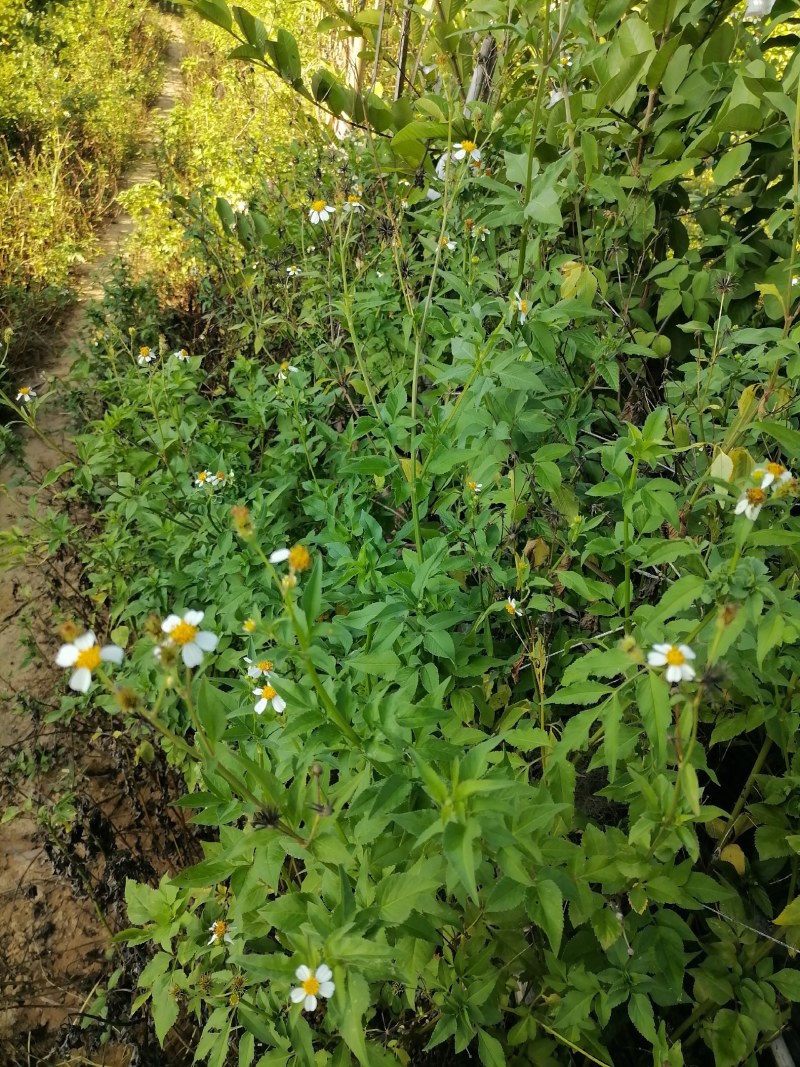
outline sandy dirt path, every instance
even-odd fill
[[[68,1061],[58,1050],[58,1030],[69,1016],[86,1009],[94,980],[102,974],[110,937],[92,901],[58,870],[34,812],[21,814],[0,827],[0,1047],[0,1063],[7,1065],[42,1062],[25,1048],[53,1043],[52,1065]],[[18,765],[31,760],[36,749],[46,757],[52,728],[43,728],[40,716],[57,706],[64,682],[64,673],[51,666],[58,639],[51,633],[33,634],[40,656],[26,650],[26,617],[48,618],[45,600],[53,579],[34,561],[10,558],[8,544],[0,541],[0,782],[0,812],[12,805],[22,808],[29,791]],[[46,472],[64,460],[59,450],[70,451],[68,417],[59,406],[60,389],[53,390],[53,400],[42,403],[36,418],[55,448],[24,427],[20,431],[23,455],[0,468],[0,534],[15,527],[27,534],[35,527],[28,506]],[[119,211],[100,228],[97,257],[83,268],[77,284],[78,301],[60,327],[56,357],[40,370],[37,381],[67,378],[73,358],[73,344],[82,336],[89,304],[101,297],[112,259],[119,254],[135,224],[125,212]],[[121,192],[156,177],[154,154],[159,118],[181,98],[183,45],[180,20],[165,16],[162,22],[170,34],[162,90],[150,114],[139,157],[123,177]],[[52,796],[58,796],[58,774],[69,768],[45,767]],[[97,1063],[129,1063],[129,1058],[101,1054]],[[62,580],[70,581],[68,568]]]

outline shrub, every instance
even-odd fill
[[[148,1001],[161,1039],[184,1011],[202,1027],[196,1058],[277,1065],[418,1063],[422,1048],[473,1049],[483,1064],[640,1061],[643,1041],[657,1064],[681,1065],[685,1054],[733,1067],[780,1030],[800,987],[788,956],[799,944],[795,783],[798,657],[796,493],[798,332],[793,277],[798,214],[797,52],[770,60],[764,26],[703,0],[633,13],[613,4],[543,13],[514,7],[491,99],[470,110],[459,99],[471,59],[455,48],[417,104],[392,108],[393,136],[354,138],[318,157],[307,150],[281,184],[254,188],[241,206],[202,190],[172,200],[201,271],[195,292],[203,328],[188,352],[173,312],[158,320],[147,286],[116,293],[77,382],[86,421],[72,491],[94,503],[100,529],[84,549],[90,594],[109,608],[127,663],[95,699],[144,737],[153,730],[185,777],[196,823],[220,829],[201,863],[154,887],[129,883],[129,942],[154,944],[136,1007]],[[293,72],[239,14],[253,58]],[[465,8],[430,38],[443,51],[449,35],[485,23]],[[224,24],[224,4],[196,4]]]

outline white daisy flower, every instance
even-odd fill
[[[16,398],[16,402],[26,404],[31,403],[33,399],[37,397],[36,391],[32,387],[24,386],[19,388]]]
[[[182,362],[187,362],[190,358],[190,354],[185,348],[181,348],[173,353],[173,356],[177,359]]]
[[[481,158],[481,152],[474,141],[468,139],[460,142],[452,154],[455,160],[460,161],[468,157],[473,161],[480,162]]]
[[[243,621],[242,626],[244,631],[248,634],[252,635],[257,628],[257,623],[255,619],[250,616]]]
[[[516,599],[512,598],[507,598],[504,606],[507,613],[511,616],[523,616],[523,610],[519,607]]]
[[[475,236],[479,238],[483,244],[485,243],[487,235],[490,233],[490,229],[484,225],[478,225],[475,230]]]
[[[257,679],[262,677],[271,678],[274,666],[273,661],[266,659],[258,661],[254,661],[248,657],[244,657],[244,662],[248,664],[247,674],[250,678]]]
[[[343,208],[346,213],[354,212],[359,213],[364,212],[365,208],[361,200],[360,196],[352,194],[348,196]]]
[[[481,491],[483,487],[482,484],[472,479],[467,479],[467,488],[470,493],[474,495],[478,495]]]
[[[271,684],[267,683],[266,684],[253,690],[253,695],[257,697],[254,709],[257,714],[261,715],[270,704],[272,708],[277,714],[281,714],[285,711],[286,705],[285,701],[278,695],[276,690]]]
[[[753,522],[758,518],[761,508],[766,500],[766,492],[761,488],[752,488],[747,490],[737,503],[734,510],[737,515],[744,513],[747,519]]]
[[[520,323],[525,323],[529,309],[528,300],[522,297],[521,297],[519,292],[515,290],[514,295]]]
[[[84,693],[89,690],[92,680],[92,672],[98,668],[102,661],[119,665],[124,657],[124,650],[115,644],[99,647],[94,633],[90,631],[76,638],[72,643],[62,645],[56,656],[56,662],[59,667],[73,667],[74,669],[68,684],[71,689]]]
[[[213,485],[223,487],[230,482],[234,480],[234,472],[226,472],[221,470],[212,475]]]
[[[286,268],[286,272],[289,277],[297,277],[302,273],[300,268],[294,265],[291,265]]]
[[[304,1010],[309,1013],[317,1009],[318,997],[329,998],[335,993],[335,983],[331,981],[332,971],[324,962],[313,973],[307,965],[301,965],[296,969],[295,975],[301,985],[292,989],[290,995],[292,1003],[303,1003]]]
[[[235,213],[240,214],[245,214],[248,210],[248,206],[247,202],[242,199],[238,199],[232,206]]]
[[[234,925],[223,919],[218,919],[212,923],[208,930],[211,935],[207,943],[208,945],[217,944],[224,942],[232,943],[233,939],[230,932],[234,929]]]
[[[667,643],[654,645],[647,658],[648,665],[652,667],[661,667],[666,666],[665,677],[668,682],[673,683],[693,680],[695,676],[695,671],[688,661],[695,659],[695,654],[688,645],[674,645]]]
[[[307,253],[311,253],[315,251],[316,250],[316,246],[312,244],[307,247],[306,251]]]
[[[287,380],[289,375],[290,374],[299,372],[297,367],[290,365],[288,361],[282,361],[279,366],[278,375],[279,380]]]
[[[201,488],[207,486],[213,487],[216,483],[216,477],[213,472],[206,470],[202,470],[196,476],[194,482],[195,487]]]
[[[214,651],[218,643],[218,637],[211,632],[199,630],[199,626],[204,616],[204,611],[191,610],[184,613],[182,618],[175,614],[169,615],[162,623],[161,629],[173,644],[180,646],[181,650],[181,656],[185,665],[189,667],[197,667],[202,661],[205,653]]]
[[[758,468],[753,471],[752,476],[755,481],[760,481],[760,488],[765,491],[770,485],[774,486],[774,491],[793,478],[792,472],[782,465],[775,462],[769,462],[762,468]]]
[[[407,188],[411,188],[411,182],[406,179],[402,178],[398,180],[398,185]]]
[[[269,558],[269,562],[273,564],[279,564],[288,561],[291,572],[305,571],[311,568],[312,562],[309,551],[302,544],[296,544],[291,549],[283,548],[273,551]]]
[[[448,251],[455,251],[457,246],[456,242],[448,237],[447,235],[443,235],[439,240],[439,245],[442,249],[446,249]]]
[[[147,346],[143,346],[139,348],[139,353],[137,357],[137,362],[139,366],[145,366],[155,360],[156,356],[155,351]]]
[[[311,203],[309,211],[309,218],[312,224],[315,225],[321,222],[327,222],[335,212],[335,207],[328,205],[324,199],[318,199]]]

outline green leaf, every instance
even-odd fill
[[[543,878],[529,891],[526,900],[528,914],[532,921],[545,932],[553,952],[558,954],[563,933],[564,923],[564,912],[562,892],[554,882]]]
[[[525,216],[539,223],[550,226],[561,227],[563,222],[559,204],[559,198],[555,190],[551,188],[545,188],[530,199],[524,211]]]
[[[669,687],[660,674],[654,671],[648,671],[639,680],[637,687],[637,704],[640,716],[655,756],[657,766],[664,767],[666,760],[666,742],[672,719]]]
[[[414,164],[420,164],[425,156],[427,149],[427,141],[433,139],[446,139],[448,135],[448,127],[446,123],[436,122],[429,120],[414,120],[403,127],[394,135],[390,143],[391,150]]]
[[[484,1067],[506,1067],[506,1060],[502,1045],[498,1040],[483,1029],[478,1029],[478,1047],[479,1057]]]
[[[709,1034],[711,1047],[714,1055],[716,1067],[736,1067],[745,1061],[754,1048],[758,1035],[758,1026],[747,1016],[729,1009],[720,1009],[714,1018]]]
[[[322,571],[322,556],[317,554],[312,571],[305,584],[301,603],[309,628],[312,629],[315,621],[320,613],[321,605]]]
[[[384,650],[376,652],[362,653],[352,657],[348,661],[349,666],[362,673],[369,674],[390,675],[399,669],[401,662],[397,654],[390,650]]]
[[[407,871],[388,875],[378,886],[376,894],[376,903],[378,907],[381,921],[391,926],[404,923],[412,912],[422,910],[431,905],[435,891],[440,887],[442,880],[442,864],[438,856],[418,862]]]
[[[227,717],[224,694],[210,683],[206,678],[201,678],[198,686],[196,699],[197,713],[198,718],[209,739],[213,742],[218,741],[224,734],[227,723]]]
[[[800,1001],[800,971],[788,968],[779,971],[770,976],[769,980],[778,990],[783,996],[792,1001]]]
[[[781,445],[790,461],[797,459],[800,455],[800,431],[793,429],[782,424],[767,420],[756,424],[755,429],[759,432],[764,433],[771,437]]]
[[[454,662],[455,658],[455,646],[451,636],[446,630],[428,630],[423,636],[423,644],[427,651],[433,655],[440,658],[444,658]]]
[[[442,839],[444,852],[449,864],[475,903],[479,904],[479,897],[475,874],[476,869],[472,843],[480,834],[480,828],[476,822],[471,820],[466,823],[451,821],[446,825]]]
[[[163,1049],[165,1037],[177,1020],[179,1013],[179,1005],[175,997],[170,994],[170,989],[173,983],[171,974],[164,974],[153,983],[153,995],[150,1002],[154,1026],[159,1044]]]
[[[296,40],[293,35],[281,27],[277,32],[276,43],[276,55],[278,67],[281,77],[294,86],[302,82],[302,72],[300,56]]]
[[[226,30],[230,31],[233,23],[232,17],[227,5],[223,0],[191,0],[191,7],[204,19]]]
[[[729,150],[720,160],[714,169],[712,175],[714,183],[720,186],[728,185],[736,176],[748,160],[752,149],[751,142],[745,142]]]
[[[348,969],[346,974],[344,995],[337,998],[338,1004],[343,1005],[341,1016],[338,1022],[338,1030],[350,1049],[363,1067],[370,1067],[370,1060],[365,1038],[365,1030],[363,1018],[369,1007],[371,1001],[368,983],[363,976]]]
[[[774,924],[780,926],[800,926],[800,896],[798,896],[786,906],[774,920]]]
[[[588,681],[576,682],[570,685],[563,687],[547,698],[546,704],[559,705],[573,705],[578,706],[595,704],[598,700],[612,692],[610,687],[601,683]]]

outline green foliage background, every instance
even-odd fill
[[[780,1031],[800,990],[791,954],[798,945],[798,523],[797,276],[800,60],[793,9],[777,4],[769,21],[715,0],[453,5],[410,12],[416,90],[389,100],[399,28],[359,17],[366,38],[363,95],[293,46],[292,37],[216,0],[194,0],[219,43],[230,28],[238,56],[291,84],[307,111],[277,111],[252,72],[190,57],[196,93],[168,126],[158,188],[169,230],[153,214],[137,271],[121,270],[74,383],[84,427],[68,493],[92,504],[97,529],[83,549],[89,591],[129,659],[95,699],[147,746],[154,731],[188,783],[183,803],[215,835],[201,864],[153,887],[129,883],[129,944],[153,943],[136,1007],[149,1002],[160,1039],[178,1020],[197,1024],[196,1058],[266,1065],[414,1064],[439,1044],[495,1065],[703,1061],[729,1067],[749,1060]],[[153,657],[165,614],[199,607],[221,643],[196,672],[185,672],[169,644]],[[296,966],[330,965],[337,993],[310,1015],[288,1001]],[[476,48],[490,23],[499,47],[489,98],[466,102]],[[691,646],[696,676],[672,686],[646,656],[659,642]],[[271,683],[288,707],[258,715],[244,657],[273,661]],[[311,121],[314,99],[361,127],[341,143]],[[300,542],[314,560],[293,585],[271,551]],[[324,29],[352,36],[353,17],[332,11]],[[312,224],[308,206],[318,199],[335,209],[327,223]],[[263,125],[285,115],[284,133],[266,148]],[[209,943],[209,924],[230,923],[232,940]],[[80,715],[85,698],[68,697],[60,714]],[[140,344],[158,351],[153,365],[136,363]],[[779,480],[761,488],[770,461]]]

